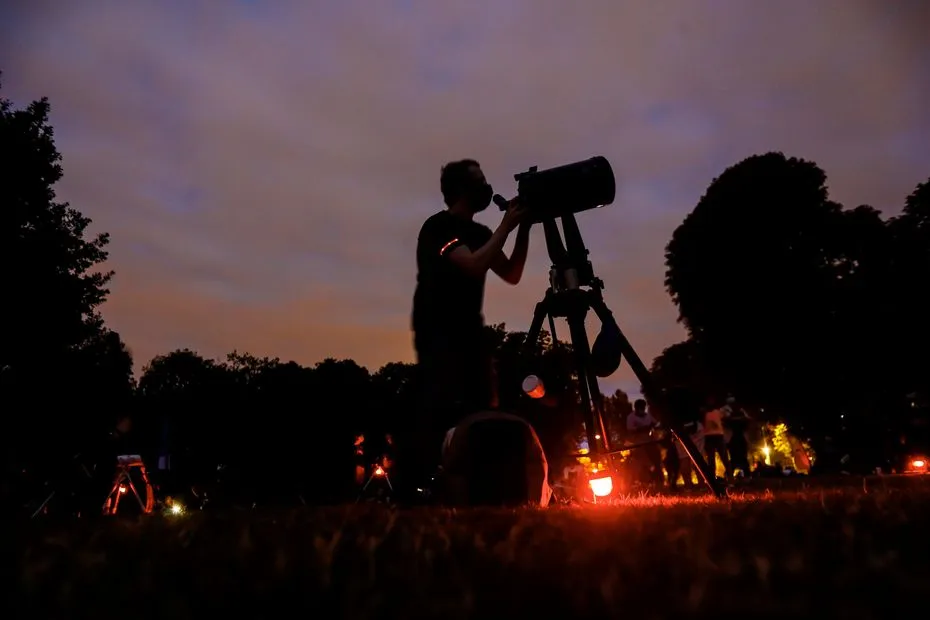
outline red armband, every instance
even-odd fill
[[[457,237],[448,242],[442,246],[439,252],[440,256],[442,256],[456,247],[462,243]]]

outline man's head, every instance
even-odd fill
[[[645,415],[647,403],[644,399],[637,399],[634,403],[634,413],[640,416]]]
[[[477,213],[487,208],[491,202],[493,190],[486,180],[478,162],[470,158],[448,163],[442,167],[440,183],[445,204],[451,208],[462,203],[471,213]]]

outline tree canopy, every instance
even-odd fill
[[[5,266],[5,296],[0,323],[0,396],[19,414],[40,408],[57,422],[43,434],[43,442],[49,443],[75,436],[81,428],[108,423],[117,408],[126,406],[132,391],[132,357],[116,332],[106,328],[99,310],[109,292],[106,287],[113,274],[102,267],[107,258],[108,233],[89,234],[90,219],[65,202],[57,201],[54,186],[62,178],[61,156],[56,147],[53,128],[49,122],[50,105],[45,97],[18,110],[7,98],[0,98],[0,260]],[[37,416],[17,415],[13,420],[23,437],[33,436],[31,422],[37,423]],[[87,412],[79,423],[71,412],[79,408]]]
[[[925,358],[927,323],[918,301],[929,280],[927,253],[928,189],[924,183],[909,197],[902,215],[886,221],[872,206],[844,209],[829,197],[825,172],[813,162],[776,153],[752,156],[725,170],[710,186],[673,235],[666,249],[666,285],[689,335],[687,341],[666,349],[652,368],[665,383],[700,385],[705,390],[736,393],[742,400],[811,423],[827,417],[838,419],[842,412],[864,412],[903,398],[906,392],[928,388]]]

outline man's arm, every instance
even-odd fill
[[[463,244],[458,243],[457,239],[445,245],[443,251],[448,247],[447,256],[453,263],[467,273],[475,277],[481,277],[490,269],[495,260],[501,253],[507,238],[512,230],[517,227],[525,212],[517,203],[512,203],[505,214],[500,224],[485,244],[474,252]]]
[[[456,245],[450,248],[447,255],[451,262],[468,274],[474,277],[481,277],[489,270],[497,255],[501,253],[510,231],[502,223],[494,232],[488,241],[480,248],[473,253],[466,245]]]
[[[496,256],[491,265],[492,270],[503,280],[509,284],[514,285],[518,284],[521,279],[527,257],[528,249],[529,233],[531,228],[530,224],[521,224],[518,230],[512,254],[509,258],[501,250]]]

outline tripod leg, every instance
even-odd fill
[[[31,516],[31,518],[35,518],[49,503],[54,496],[56,492],[53,490],[39,506],[34,512]]]
[[[592,454],[596,455],[609,452],[609,443],[600,410],[597,405],[600,399],[596,396],[600,393],[596,380],[589,368],[590,348],[584,323],[585,317],[585,312],[580,312],[576,315],[567,318],[578,377],[579,394],[588,442]],[[600,435],[600,440],[595,439],[595,435]]]
[[[589,295],[589,305],[602,323],[612,323],[617,329],[621,351],[637,378],[647,391],[657,393],[654,389],[651,374],[619,327],[612,313],[598,292],[591,291]],[[725,487],[717,482],[716,474],[713,468],[699,451],[688,433],[682,431],[674,419],[665,420],[667,428],[672,432],[673,438],[681,443],[688,457],[707,485],[717,497],[725,496]]]
[[[549,315],[548,308],[548,293],[546,299],[539,302],[535,306],[533,319],[525,339],[524,346],[528,348],[535,345],[539,338],[544,320]]]
[[[117,492],[114,498],[111,514],[116,515],[118,511],[118,507],[122,494],[118,487]]]
[[[367,490],[368,487],[371,483],[374,478],[372,474],[363,486],[358,495],[355,503],[359,503]]]
[[[131,479],[127,479],[127,482],[141,509],[142,509],[143,513],[147,513],[146,506],[146,502],[143,501],[134,484]]]
[[[145,486],[146,497],[143,510],[146,514],[153,512],[154,508],[155,497],[154,490],[145,467],[141,464],[140,469],[140,473],[142,481]]]

